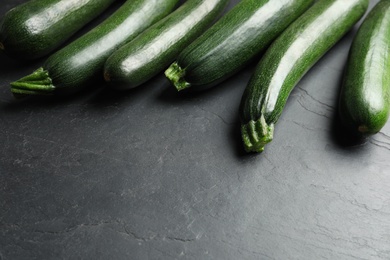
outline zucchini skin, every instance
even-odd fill
[[[339,112],[341,121],[348,131],[357,136],[362,137],[367,137],[380,131],[387,121],[389,116],[390,108],[390,5],[390,1],[379,1],[367,16],[360,27],[353,41],[350,51],[347,65],[340,94],[339,105]]]
[[[364,14],[368,7],[369,0],[319,0],[306,12],[286,29],[270,47],[257,66],[244,92],[240,106],[240,117],[242,138],[246,152],[260,152],[264,150],[264,146],[273,139],[274,126],[281,114],[291,91],[308,70],[335,44],[344,36]]]
[[[168,67],[178,55],[180,51],[202,33],[215,19],[223,10],[229,1],[227,0],[188,0],[174,12],[148,29],[131,42],[122,47],[108,58],[106,62],[104,76],[110,87],[119,90],[134,88],[144,83]]]
[[[50,53],[56,49],[81,28],[108,8],[115,0],[31,0],[8,11],[3,18],[0,28],[0,48],[10,57],[22,60],[29,60],[42,57]]]
[[[212,87],[236,73],[249,63],[252,59],[267,47],[283,30],[303,13],[313,2],[312,0],[242,0],[202,35],[181,52],[177,59],[168,69],[165,73],[167,77],[179,91],[190,87],[201,89]]]
[[[18,98],[22,95],[67,95],[75,93],[83,89],[98,80],[104,82],[102,75],[104,63],[109,56],[117,49],[134,38],[151,25],[164,17],[172,11],[179,0],[128,0],[112,15],[101,24],[93,29],[89,32],[67,46],[50,56],[43,65],[44,66],[31,74],[17,81],[11,83],[11,90]]]

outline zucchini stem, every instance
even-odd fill
[[[176,88],[179,91],[183,90],[191,86],[191,84],[185,81],[184,77],[186,73],[185,69],[182,69],[177,62],[174,62],[165,72],[166,77],[169,79]]]
[[[247,123],[241,125],[241,132],[245,150],[248,152],[262,152],[264,149],[266,144],[273,140],[273,136],[274,128],[274,124],[267,124],[263,115],[259,119],[255,121],[251,120]]]
[[[55,88],[49,75],[48,71],[43,69],[44,68],[40,68],[31,74],[11,83],[11,91],[14,95],[18,97],[30,95],[52,95],[55,89]]]
[[[5,48],[3,43],[1,41],[0,43],[0,50],[4,50]]]

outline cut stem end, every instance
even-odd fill
[[[190,87],[192,85],[191,84],[185,81],[184,77],[186,73],[185,69],[183,69],[179,66],[177,62],[174,62],[165,72],[166,77],[170,80],[177,90],[180,91]]]
[[[40,95],[53,95],[55,88],[49,75],[48,71],[47,71],[42,68],[40,68],[31,74],[16,81],[11,83],[11,90],[15,97],[20,98],[21,96]]]
[[[252,120],[245,124],[241,125],[241,131],[244,147],[247,152],[260,152],[264,151],[265,145],[273,140],[273,136],[274,128],[274,124],[268,125],[265,120],[263,114],[260,119],[256,120],[257,121]]]

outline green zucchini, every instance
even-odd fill
[[[312,0],[242,0],[238,4],[202,35],[180,53],[176,61],[166,70],[165,74],[172,83],[178,91],[190,87],[202,88],[214,86],[237,72],[245,66],[257,55],[269,45],[287,26],[301,15],[313,2]]]
[[[368,0],[319,0],[306,12],[286,29],[274,42],[267,51],[259,63],[243,95],[240,106],[241,133],[245,149],[249,152],[262,152],[266,144],[272,140],[274,126],[281,114],[291,91],[303,76],[343,35],[350,30],[353,26],[364,14],[368,7]]]
[[[339,112],[341,120],[346,129],[355,135],[362,137],[367,137],[380,131],[387,121],[389,116],[390,108],[390,1],[386,0],[382,0],[377,4],[367,16],[358,31],[353,41],[350,52],[341,90],[339,102]]]
[[[104,64],[107,58],[117,49],[134,38],[151,25],[165,16],[172,11],[178,2],[178,0],[128,0],[112,15],[100,25],[67,46],[52,55],[47,59],[42,68],[27,76],[15,82],[11,83],[11,91],[19,97],[21,95],[66,95],[75,93],[90,85],[96,80],[100,80],[104,82],[102,77]]]
[[[4,51],[8,56],[19,59],[28,60],[43,57],[56,49],[68,39],[77,31],[105,10],[111,4],[116,0],[31,0],[8,11],[3,18],[0,27],[0,49]]]
[[[182,6],[165,18],[157,23],[126,45],[122,47],[106,60],[104,76],[106,80],[113,89],[127,89],[137,87],[168,67],[171,62],[175,59],[179,52],[203,32],[215,19],[223,10],[229,0],[187,0]]]

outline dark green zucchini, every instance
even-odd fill
[[[63,95],[72,94],[79,91],[97,80],[103,81],[103,71],[104,63],[109,56],[118,48],[128,42],[151,25],[165,16],[172,11],[179,0],[128,0],[112,15],[100,25],[70,44],[49,57],[41,68],[36,71],[32,74],[12,83],[11,91],[19,96],[22,95]]]
[[[353,26],[363,15],[368,7],[368,0],[319,0],[306,12],[286,29],[275,41],[266,52],[257,67],[244,93],[240,107],[241,132],[245,148],[248,152],[262,152],[266,144],[272,140],[274,126],[281,114],[291,91],[303,76],[346,32],[350,30]]]
[[[0,27],[0,47],[8,56],[19,59],[26,60],[38,58],[45,56],[57,48],[73,35],[77,31],[105,10],[111,4],[116,0],[31,0],[8,11],[3,18]]]
[[[122,47],[106,60],[104,76],[106,80],[113,89],[127,89],[137,87],[168,67],[173,61],[181,50],[185,47],[203,32],[215,19],[222,11],[227,4],[229,0],[187,0],[182,6],[165,18],[157,23],[126,45]]]
[[[312,4],[313,0],[243,0],[232,9],[214,25],[190,45],[182,51],[176,61],[167,69],[165,73],[168,78],[178,90],[182,90],[191,86],[199,88],[209,87],[213,86],[237,72],[245,66],[257,55],[263,50],[292,22],[298,17]]]
[[[364,21],[358,31],[353,41],[350,51],[340,96],[339,105],[339,112],[341,120],[346,129],[355,135],[365,137],[372,135],[380,131],[387,121],[389,116],[390,108],[390,1],[386,0],[382,0],[373,8]]]

